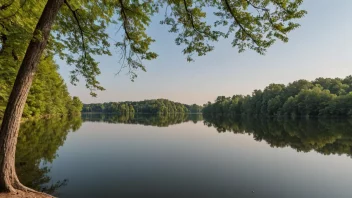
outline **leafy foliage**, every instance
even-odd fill
[[[109,113],[128,114],[141,113],[156,114],[163,115],[179,113],[183,114],[186,113],[200,113],[202,108],[202,107],[195,104],[191,105],[187,105],[167,100],[168,99],[157,99],[155,100],[148,100],[136,102],[115,102],[92,104],[84,104],[83,107],[82,112],[96,112]]]
[[[75,85],[81,76],[86,82],[86,87],[91,90],[91,95],[96,96],[96,90],[104,90],[95,77],[101,74],[95,56],[106,55],[111,55],[115,47],[119,50],[121,58],[119,62],[122,68],[128,68],[128,73],[132,80],[137,77],[136,70],[140,69],[146,71],[144,61],[156,59],[158,55],[150,47],[155,40],[148,35],[147,28],[150,24],[152,17],[156,14],[164,14],[164,19],[159,23],[170,26],[169,32],[176,34],[175,44],[182,46],[188,61],[192,61],[194,55],[203,56],[214,49],[214,43],[222,38],[231,38],[233,47],[239,48],[240,53],[246,49],[251,49],[261,54],[277,40],[288,41],[287,34],[299,26],[295,21],[305,15],[306,11],[298,9],[303,0],[243,0],[239,1],[229,0],[158,0],[154,1],[150,0],[141,1],[135,0],[101,0],[97,1],[79,0],[66,0],[58,15],[45,53],[57,55],[66,61],[68,65],[73,65],[71,75],[71,82]],[[8,53],[15,49],[17,59],[20,63],[29,40],[33,37],[32,33],[46,1],[28,0],[11,1],[0,0],[0,36],[5,39],[1,39],[1,52],[4,48]],[[108,34],[107,30],[116,27],[116,34]],[[11,43],[22,47],[6,47]]]
[[[75,97],[71,98],[68,91],[63,79],[62,79],[57,71],[58,66],[54,63],[51,57],[42,60],[39,66],[34,80],[28,96],[23,114],[23,118],[55,115],[79,114],[82,108],[82,104],[79,98]],[[14,81],[15,75],[14,73],[9,74],[11,71],[5,67],[1,67],[0,76],[1,91],[0,104],[0,119],[6,106],[9,95]]]
[[[264,89],[264,91],[258,90],[254,90],[252,95],[243,96],[241,95],[234,95],[232,98],[223,96],[219,96],[213,104],[212,103],[204,104],[203,113],[208,114],[239,114],[256,115],[279,116],[286,116],[290,117],[301,116],[352,116],[352,94],[351,89],[352,85],[351,80],[352,76],[348,76],[344,79],[336,78],[335,79],[327,78],[318,78],[314,81],[300,80],[290,83],[286,86],[281,84],[271,84]]]
[[[45,1],[34,1],[27,0],[23,1],[1,1],[0,5],[9,5],[0,11],[0,98],[0,120],[5,109],[16,75],[25,53],[38,19],[45,4]],[[24,117],[28,117],[45,116],[55,114],[76,114],[80,112],[82,106],[78,98],[71,98],[64,82],[57,71],[59,66],[55,64],[53,52],[46,50],[42,57],[37,70],[35,76],[27,101],[23,114]]]

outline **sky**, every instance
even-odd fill
[[[237,49],[231,46],[231,39],[222,40],[215,44],[215,50],[202,57],[194,57],[195,61],[190,63],[186,61],[186,57],[182,54],[182,47],[175,45],[174,40],[176,36],[168,32],[168,27],[159,24],[160,19],[156,18],[148,29],[148,32],[156,41],[151,48],[160,55],[156,60],[145,62],[147,72],[137,71],[138,76],[133,83],[124,71],[116,75],[120,69],[119,56],[115,55],[110,57],[104,56],[96,58],[100,62],[101,74],[97,79],[106,90],[98,93],[96,98],[90,96],[89,91],[85,87],[83,79],[76,87],[69,83],[69,72],[72,67],[59,60],[60,72],[68,86],[68,90],[72,96],[77,96],[85,103],[94,103],[128,101],[163,98],[188,104],[203,104],[209,101],[213,102],[217,96],[231,96],[235,94],[251,94],[254,89],[263,89],[271,83],[281,83],[285,84],[300,79],[314,80],[319,77],[342,78],[352,74],[352,13],[350,9],[352,5],[352,0],[304,0],[302,8],[308,11],[307,15],[298,21],[302,26],[289,34],[289,43],[284,43],[279,41],[269,48],[265,55],[260,55],[253,51],[248,50],[239,54]],[[111,28],[108,33],[114,34],[115,29]]]

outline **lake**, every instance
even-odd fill
[[[33,121],[29,121],[22,124],[17,146],[16,161],[17,171],[21,181],[28,186],[64,198],[91,198],[95,197],[114,198],[234,198],[350,198],[352,194],[352,157],[352,120],[278,120],[230,117],[203,117],[199,115],[179,115],[163,116],[141,115],[124,116],[97,114],[85,114],[80,117]]]

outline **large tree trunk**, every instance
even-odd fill
[[[0,131],[0,191],[16,192],[17,189],[22,190],[29,190],[25,187],[19,182],[15,169],[15,154],[18,134],[21,118],[27,97],[38,63],[47,44],[53,22],[60,8],[64,2],[64,0],[48,0],[46,5],[40,18],[33,34],[33,38],[28,47],[23,61],[19,70],[10,96],[8,101]]]

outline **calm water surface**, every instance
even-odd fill
[[[214,117],[203,120],[200,115],[180,115],[163,117],[140,115],[131,116],[97,115],[84,115],[80,118],[60,119],[23,123],[17,147],[16,164],[18,173],[22,182],[28,186],[65,198],[88,198],[92,197],[123,198],[265,198],[352,198],[352,160],[351,156],[352,140],[352,120],[312,120],[278,121],[259,119]]]

